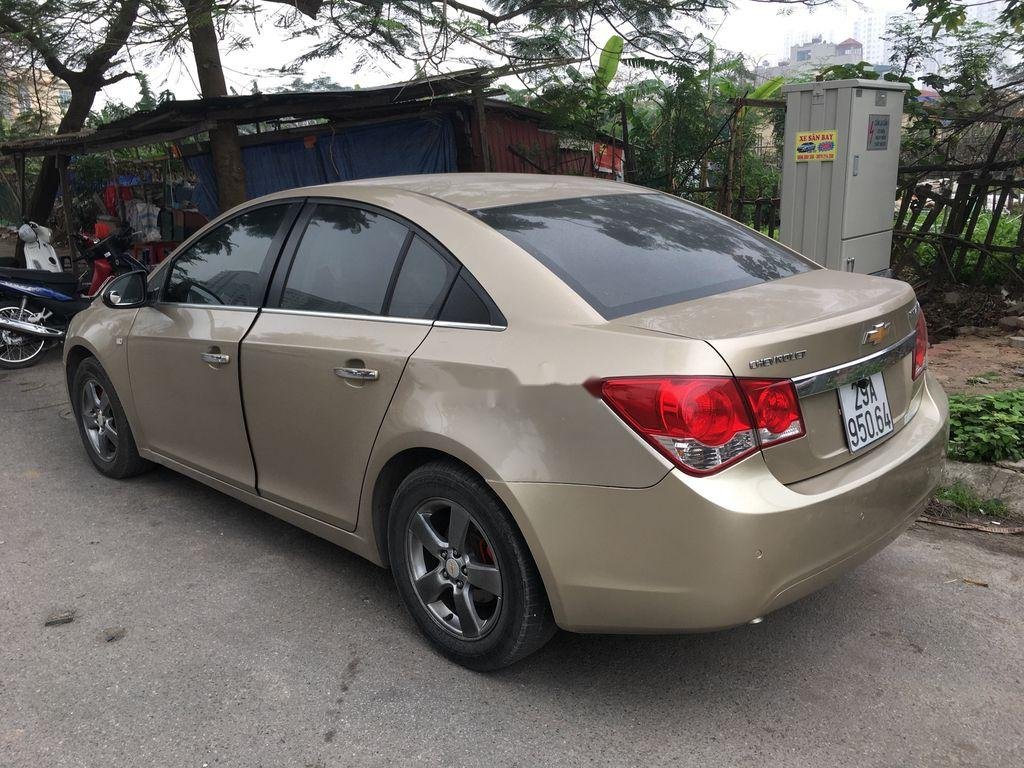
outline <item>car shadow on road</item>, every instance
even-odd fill
[[[870,563],[821,591],[770,614],[762,624],[694,635],[584,635],[560,631],[544,649],[521,663],[490,677],[541,688],[553,684],[564,686],[566,679],[584,680],[595,695],[620,695],[630,689],[642,698],[651,690],[680,686],[691,691],[713,686],[740,687],[754,691],[760,686],[817,667],[827,668],[847,637],[872,634],[879,620],[878,611],[897,611],[900,594],[886,594],[886,586],[876,582]],[[425,643],[401,605],[389,572],[331,543],[168,470],[159,469],[142,482],[178,485],[171,493],[190,497],[189,514],[201,516],[231,538],[241,538],[267,555],[288,556],[293,567],[336,585],[336,592],[318,590],[325,612],[342,611],[355,590],[388,611],[387,620],[403,634]],[[160,521],[172,526],[186,522]],[[438,664],[449,664],[438,655]]]

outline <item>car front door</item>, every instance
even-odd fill
[[[294,228],[264,310],[242,344],[242,388],[260,495],[350,531],[355,526],[361,485],[371,448],[407,361],[426,336],[457,273],[457,265],[412,228],[381,211],[354,205],[323,202],[308,206]]]
[[[239,343],[255,321],[278,253],[301,203],[280,203],[254,207],[217,226],[174,258],[156,302],[140,310],[127,341],[132,391],[138,414],[142,447],[244,490],[255,491],[255,474],[247,439],[239,387]]]

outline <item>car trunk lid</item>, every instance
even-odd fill
[[[921,380],[913,381],[911,370],[917,303],[912,288],[903,282],[821,269],[737,290],[619,318],[613,322],[666,334],[706,341],[721,355],[736,377],[787,378],[796,381],[806,433],[805,437],[765,448],[762,452],[770,469],[782,483],[792,483],[820,474],[880,445],[905,424]],[[849,449],[843,426],[837,386],[877,371],[881,372],[894,428],[891,433],[855,453]]]

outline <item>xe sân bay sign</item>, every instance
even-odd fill
[[[795,147],[795,158],[796,162],[817,161],[832,161],[836,160],[837,142],[837,129],[829,130],[807,131],[797,133]]]

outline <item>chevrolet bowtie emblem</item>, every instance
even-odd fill
[[[875,325],[865,332],[862,340],[862,344],[871,344],[876,346],[885,341],[888,337],[891,326],[891,322],[883,322]]]

